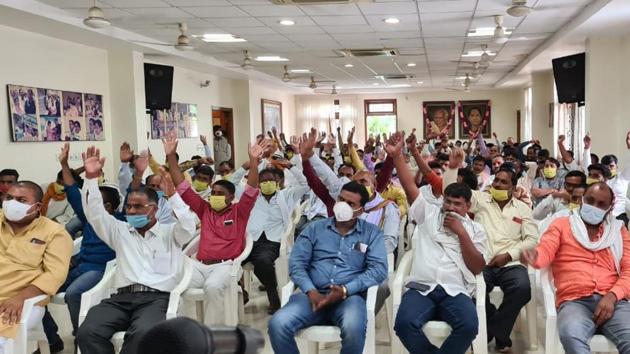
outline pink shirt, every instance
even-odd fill
[[[201,230],[199,248],[196,259],[203,261],[212,260],[227,260],[236,258],[241,254],[244,248],[248,220],[257,198],[259,190],[247,185],[238,203],[232,204],[221,214],[216,213],[210,206],[209,202],[198,195],[191,187],[187,181],[183,181],[177,188],[177,192],[181,195],[182,199],[197,215],[201,221]]]

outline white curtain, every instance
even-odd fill
[[[358,122],[358,117],[360,110],[358,104],[358,98],[354,96],[311,95],[309,96],[298,96],[296,101],[297,129],[297,133],[308,132],[313,126],[320,131],[328,132],[329,128],[329,124],[335,135],[337,126],[340,126],[344,134]],[[339,100],[339,120],[335,120],[335,111],[334,100]]]

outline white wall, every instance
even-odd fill
[[[103,95],[104,130],[106,140],[102,142],[71,142],[71,167],[80,165],[80,152],[90,145],[95,145],[101,149],[104,155],[112,156],[111,142],[112,136],[109,91],[108,59],[106,51],[3,26],[0,26],[0,47],[4,48],[0,57],[0,85],[3,91],[2,95],[6,95],[6,84],[13,84],[99,94]],[[56,174],[60,169],[57,159],[62,143],[58,142],[13,143],[10,127],[8,101],[5,96],[0,101],[0,119],[4,122],[0,131],[0,168],[16,168],[20,173],[20,178],[33,180],[39,183],[50,182],[56,178]],[[107,164],[105,171],[107,177],[113,176],[112,164]]]
[[[265,99],[282,102],[282,131],[288,136],[294,134],[296,128],[295,101],[295,95],[287,90],[272,87],[268,84],[252,81],[250,81],[249,89],[250,101],[250,110],[251,122],[250,126],[252,139],[258,134],[267,132],[262,132],[262,116],[261,99]]]
[[[549,104],[554,102],[554,95],[553,91],[554,85],[554,80],[552,70],[534,73],[532,77],[532,138],[540,140],[541,146],[548,149],[553,154],[556,137],[553,136],[554,132],[553,127],[549,127]]]

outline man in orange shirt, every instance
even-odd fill
[[[606,183],[600,182],[587,187],[581,208],[572,212],[568,217],[562,217],[554,221],[543,235],[537,247],[522,252],[521,261],[536,268],[542,268],[551,265],[556,287],[556,306],[558,306],[558,330],[561,343],[568,354],[591,353],[589,342],[596,332],[604,335],[615,344],[621,354],[630,354],[630,305],[626,299],[630,294],[630,236],[622,221],[615,219],[611,212],[614,201],[614,193]]]

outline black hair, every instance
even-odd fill
[[[478,181],[476,175],[470,169],[466,168],[459,168],[458,171],[457,175],[462,177],[463,179],[463,183],[467,185],[470,189],[475,190],[479,189],[478,188]]]
[[[281,180],[285,178],[284,173],[282,170],[275,168],[271,169],[271,170],[275,177],[279,180]]]
[[[507,157],[508,156],[512,156],[517,159],[520,160],[522,160],[521,159],[516,148],[510,146],[506,146],[503,150],[503,156]]]
[[[590,154],[592,164],[598,164],[599,162],[599,156],[597,154],[593,153]]]
[[[231,161],[227,160],[226,161],[222,161],[219,165],[219,166],[223,165],[227,165],[232,171],[235,167],[234,165]]]
[[[150,180],[154,177],[158,175],[154,174],[150,174],[152,175],[147,176],[145,180],[145,185],[149,185]]]
[[[486,143],[486,147],[489,149],[490,148],[495,147],[495,144],[491,143]]]
[[[611,173],[609,167],[606,165],[598,163],[599,164],[592,164],[586,169],[590,172],[592,170],[596,170],[601,172],[606,179],[607,179],[611,177]]]
[[[578,170],[571,170],[573,171],[569,171],[565,176],[565,180],[570,177],[579,177],[581,181],[580,184],[586,184],[586,181],[587,177],[582,171]]]
[[[361,198],[360,202],[362,207],[369,201],[369,195],[366,188],[362,185],[357,182],[353,181],[347,183],[342,186],[342,190],[346,190],[346,191],[354,193],[359,194]]]
[[[498,172],[506,172],[511,174],[511,181],[513,186],[516,187],[518,180],[519,177],[516,171],[516,168],[514,164],[509,162],[504,162],[500,167]]]
[[[232,182],[225,180],[220,179],[215,182],[214,181],[214,185],[217,185],[227,189],[230,194],[235,194],[235,186]]]
[[[473,162],[474,165],[474,162],[479,161],[483,162],[485,165],[486,161],[486,158],[482,157],[484,156],[478,155],[476,156],[475,156],[472,162]]]
[[[119,206],[121,201],[120,199],[120,195],[117,189],[107,186],[100,186],[99,189],[102,195],[102,200],[103,198],[104,203],[109,203],[113,206],[112,207],[115,211]]]
[[[374,170],[379,169],[381,169],[382,168],[384,164],[383,162],[380,162],[374,165]]]
[[[220,125],[214,125],[213,127],[213,131],[216,132],[217,130],[221,130],[222,129]]]
[[[607,190],[610,195],[611,204],[613,201],[614,203],[614,199],[615,195],[614,192],[610,186],[605,182],[599,182],[588,185],[586,189],[585,194],[591,189],[597,186],[599,186]]]
[[[439,154],[438,154],[436,159],[442,161],[449,161],[449,155],[447,154],[441,153]]]
[[[131,193],[133,193],[147,196],[147,197],[149,201],[154,203],[157,205],[159,202],[159,198],[156,191],[151,188],[149,188],[145,186],[143,186],[136,190],[131,191]]]
[[[459,140],[456,140],[455,144],[459,144],[457,143],[461,144],[463,143]]]
[[[15,177],[16,181],[19,179],[19,173],[14,169],[4,169],[0,171],[0,177],[7,176],[11,176]]]
[[[560,165],[560,162],[556,159],[552,157],[549,157],[545,159],[545,162],[549,161],[555,164],[557,169]]]
[[[541,149],[543,150],[539,150],[537,156],[538,157],[542,159],[546,159],[550,157],[550,153],[549,150],[545,149]]]
[[[36,202],[41,202],[43,198],[43,194],[44,194],[42,189],[37,183],[30,181],[26,180],[24,181],[19,181],[17,182],[17,186],[28,189],[35,193],[35,196]]]
[[[345,163],[340,165],[337,171],[338,173],[341,169],[342,168],[347,167],[352,169],[353,173],[353,176],[356,172],[356,170],[354,166],[350,164],[345,164]]]
[[[96,121],[93,123],[97,124],[101,129],[103,126],[103,124],[101,120],[95,120]]]
[[[433,169],[437,169],[444,170],[443,165],[438,162],[434,160],[433,161],[429,161],[428,164],[429,168]]]
[[[63,170],[59,171],[56,177],[56,180],[63,180],[63,171],[61,171]]]
[[[201,165],[203,166],[199,166],[196,172],[196,174],[202,174],[207,175],[212,179],[214,175],[214,171],[213,170],[210,166],[206,165]]]
[[[201,159],[201,156],[199,155],[193,155],[191,158],[191,160],[196,160]]]
[[[444,195],[449,197],[458,198],[465,198],[466,202],[470,202],[472,197],[472,191],[468,184],[464,183],[450,183],[444,191]]]
[[[275,172],[273,171],[276,169],[270,168],[266,168],[260,171],[259,172],[259,178],[263,176],[265,174],[270,174],[274,176],[274,179],[277,176]]]
[[[616,156],[611,154],[610,155],[606,155],[601,158],[601,164],[606,165],[608,166],[614,162],[616,165],[618,162],[618,160]]]

